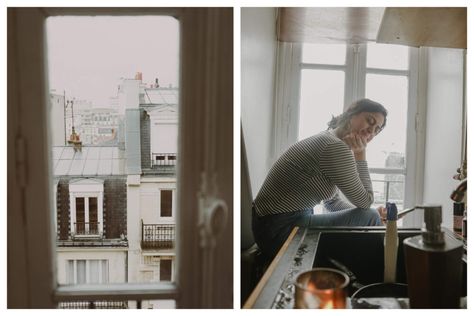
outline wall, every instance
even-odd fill
[[[241,117],[243,128],[243,133],[247,150],[247,155],[252,192],[252,196],[255,197],[263,182],[270,167],[272,147],[272,132],[273,126],[272,121],[274,108],[273,103],[273,98],[277,43],[276,38],[276,8],[242,8],[241,14]]]
[[[459,181],[451,179],[460,165],[461,155],[461,134],[463,87],[463,52],[459,49],[431,48],[428,51],[427,96],[427,114],[424,192],[424,204],[441,204],[443,208],[443,221],[442,226],[452,228],[452,202],[449,197]]]

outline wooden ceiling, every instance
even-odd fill
[[[432,7],[428,8],[386,8],[377,38],[377,42],[384,43],[399,44],[411,46],[424,46],[439,47],[462,48],[467,48],[467,12],[466,8],[447,8]]]
[[[410,7],[406,8],[352,7],[287,8],[279,8],[278,40],[289,42],[338,43],[356,43],[375,42],[406,45],[411,46],[425,46],[463,48],[467,48],[467,9],[462,7],[450,8],[429,7],[425,8]]]
[[[328,7],[324,8],[281,8],[279,11],[279,40],[290,42],[336,43],[359,43],[376,40],[377,32],[383,16],[384,8],[359,8]]]

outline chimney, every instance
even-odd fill
[[[136,72],[135,78],[133,79],[138,80],[142,81],[142,72]]]

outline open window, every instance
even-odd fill
[[[8,307],[35,308],[65,307],[70,308],[162,307],[160,300],[175,300],[177,308],[232,307],[233,272],[232,245],[232,69],[232,8],[8,8],[8,73],[9,83],[8,115],[15,123],[8,125],[9,196],[8,247]],[[81,19],[88,17],[167,17],[179,25],[180,67],[179,92],[173,91],[173,97],[179,96],[179,112],[170,98],[148,93],[162,82],[153,81],[148,86],[141,86],[137,69],[132,69],[115,88],[123,87],[116,101],[124,104],[125,119],[120,118],[120,111],[92,111],[86,102],[60,91],[51,97],[47,79],[46,34],[45,22],[48,18],[57,16]],[[152,162],[152,141],[140,142],[145,136],[139,128],[140,124],[150,129],[155,109],[159,118],[168,115],[166,123],[174,124],[176,146],[161,153],[172,167],[156,168]],[[164,207],[173,219],[173,228],[159,232],[151,249],[142,249],[144,224],[159,224],[160,189],[173,192],[170,207],[169,193],[165,193]],[[147,37],[135,32],[141,44],[129,48],[125,40],[122,49],[147,53],[150,41],[159,41],[157,29],[146,28]],[[73,150],[66,156],[62,150],[51,150],[54,141]],[[113,55],[103,56],[103,51],[90,49],[88,55],[113,60]],[[151,213],[141,214],[133,205],[148,205]],[[64,108],[63,113],[50,117],[52,105]],[[76,77],[78,85],[84,84],[93,89],[97,81],[88,82]],[[128,139],[131,150],[125,156],[119,152]],[[125,267],[128,259],[139,269],[134,274]],[[85,245],[90,249],[75,257],[72,252]],[[51,133],[50,124],[58,123],[55,128],[63,129],[64,133]],[[217,211],[221,215],[217,226],[210,226]],[[101,244],[108,246],[109,251],[101,252],[93,250]],[[77,120],[81,105],[83,110],[81,129]],[[124,33],[108,34],[119,42]],[[157,256],[158,265],[142,258]],[[151,272],[156,282],[143,283]],[[63,45],[73,54],[78,47]],[[110,142],[117,140],[116,149],[110,150]],[[122,125],[130,127],[127,133],[119,130]],[[58,258],[56,253],[58,241],[62,250]],[[161,96],[162,106],[156,107],[156,101]],[[181,243],[175,243],[175,229]],[[57,223],[53,219],[54,208],[57,213]],[[213,201],[218,201],[220,208],[216,210]]]

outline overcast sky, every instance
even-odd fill
[[[72,97],[89,100],[96,106],[104,106],[109,104],[109,98],[116,95],[117,87],[120,78],[133,78],[136,72],[143,72],[143,82],[150,83],[154,82],[155,78],[159,78],[160,86],[178,85],[179,31],[179,24],[177,20],[171,17],[54,17],[47,20],[49,82],[50,88],[61,94],[65,89],[67,98]]]

